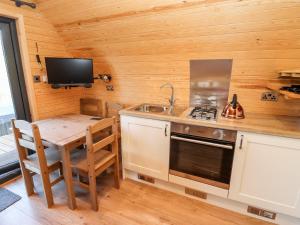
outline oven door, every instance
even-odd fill
[[[170,174],[194,180],[215,186],[226,189],[229,189],[229,185],[231,174],[232,165],[234,153],[234,143],[226,141],[217,140],[206,138],[197,137],[181,134],[172,133],[171,136],[170,163]]]

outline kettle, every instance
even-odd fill
[[[227,104],[223,110],[223,111],[221,115],[226,118],[237,119],[241,119],[245,118],[244,113],[244,111],[242,107],[237,100],[237,94],[234,94],[231,102]]]

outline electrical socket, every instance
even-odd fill
[[[114,89],[113,85],[106,85],[106,90],[109,91],[114,91]]]
[[[269,91],[267,92],[263,92],[261,96],[261,101],[271,101],[275,102],[278,101],[278,94],[277,92]]]

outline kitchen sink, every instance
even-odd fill
[[[148,113],[152,113],[157,114],[166,113],[168,112],[168,108],[167,106],[151,104],[143,104],[141,105],[140,105],[134,108],[133,110],[136,111]]]

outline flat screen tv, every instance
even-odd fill
[[[48,79],[48,83],[54,85],[73,85],[86,84],[90,84],[94,82],[93,75],[93,59],[67,58],[60,58],[46,57],[45,60]]]

